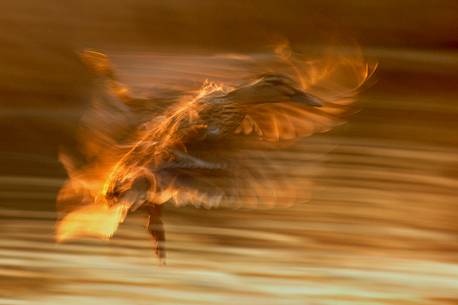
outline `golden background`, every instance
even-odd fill
[[[61,1],[2,1],[0,5],[0,304],[337,304],[458,304],[458,132],[458,4],[454,1],[151,1],[144,0]],[[303,143],[309,153],[331,146],[330,152],[320,157],[320,170],[311,201],[290,208],[255,211],[243,210],[212,210],[168,207],[165,216],[169,251],[167,267],[157,266],[141,216],[130,217],[111,242],[89,240],[60,244],[54,243],[55,197],[66,176],[56,157],[59,146],[76,146],[74,138],[81,115],[86,108],[90,76],[76,54],[84,48],[101,49],[110,55],[129,84],[145,89],[141,73],[155,69],[147,54],[177,52],[182,54],[249,53],[266,52],[281,39],[288,39],[295,50],[318,50],[333,45],[338,49],[358,43],[366,57],[379,63],[373,84],[361,94],[361,111],[346,124],[329,133],[308,139]],[[305,155],[291,150],[286,155],[291,168],[298,166]]]

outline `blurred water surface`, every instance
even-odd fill
[[[230,34],[227,42],[199,22],[172,16],[186,11],[186,2],[174,1],[169,5],[156,3],[153,12],[171,27],[170,32],[159,35],[165,26],[154,28],[154,23],[141,9],[152,5],[138,0],[129,5],[122,1],[109,5],[105,2],[75,4],[75,10],[66,8],[67,19],[61,15],[60,6],[49,0],[37,8],[15,4],[21,10],[10,10],[0,19],[4,23],[12,19],[10,31],[1,30],[3,48],[0,52],[4,61],[2,73],[0,122],[2,138],[0,157],[0,304],[324,304],[328,305],[363,304],[458,304],[458,91],[458,54],[453,47],[455,27],[448,27],[456,5],[444,0],[436,8],[436,18],[426,17],[425,11],[434,7],[432,2],[417,14],[399,18],[412,4],[408,0],[399,5],[356,2],[348,7],[348,26],[363,43],[362,50],[368,58],[380,61],[374,83],[361,95],[361,110],[346,124],[329,133],[306,139],[297,146],[277,155],[291,174],[313,180],[312,197],[288,209],[245,210],[180,208],[168,207],[164,213],[168,247],[167,266],[158,266],[144,227],[144,215],[132,214],[111,241],[84,240],[61,244],[54,243],[56,193],[65,180],[65,173],[57,161],[58,145],[76,145],[72,137],[87,103],[88,76],[74,52],[82,47],[106,47],[125,81],[141,94],[153,91],[152,78],[160,76],[161,67],[152,53],[161,48],[163,56],[179,40],[181,53],[200,51],[199,55],[236,52],[229,44],[239,42],[243,49],[251,49],[259,42],[249,40],[265,25],[293,37],[293,43],[308,49],[307,38],[320,50],[320,39],[301,20],[272,15],[276,6],[269,1],[263,8],[265,15],[255,15],[258,29],[240,35]],[[321,6],[313,1],[309,6],[312,24],[326,24],[345,5],[327,1]],[[215,25],[214,31],[225,29],[229,18],[211,10],[212,3],[198,5],[202,22]],[[203,34],[194,40],[177,29],[183,25]],[[304,164],[312,154],[316,158],[313,174]],[[396,12],[392,24],[383,20],[390,8]],[[251,24],[249,18],[240,17],[235,29]],[[425,20],[431,31],[424,32],[415,22]],[[234,13],[243,5],[226,5],[227,13]],[[370,12],[378,12],[370,23],[363,15]],[[247,17],[255,13],[256,3],[246,9]],[[76,13],[86,9],[86,19],[79,19]],[[291,9],[294,5],[288,2],[281,10]],[[25,27],[23,36],[17,32],[21,25]],[[326,15],[322,10],[329,7],[332,12]]]

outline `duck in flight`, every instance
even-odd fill
[[[207,207],[217,207],[273,205],[277,202],[289,202],[297,196],[296,191],[288,187],[288,175],[280,168],[270,166],[269,153],[292,144],[298,139],[317,133],[325,132],[344,122],[346,117],[354,111],[353,102],[359,88],[371,74],[371,69],[365,64],[359,65],[357,86],[335,96],[322,96],[309,92],[297,75],[271,72],[258,75],[230,87],[208,83],[197,92],[177,98],[157,100],[132,96],[128,87],[120,82],[107,56],[96,51],[84,51],[81,56],[96,77],[100,95],[106,95],[118,105],[115,112],[126,112],[135,116],[135,123],[129,122],[129,131],[125,145],[105,144],[105,151],[111,151],[107,167],[98,176],[99,183],[91,196],[93,202],[103,202],[110,212],[115,207],[122,211],[119,219],[115,220],[114,228],[130,211],[143,210],[149,215],[147,229],[153,239],[155,253],[163,261],[166,255],[164,226],[161,217],[161,210],[164,203],[172,202],[179,206],[189,204]],[[108,126],[100,127],[101,122],[110,118],[110,109],[97,114],[85,122],[90,126],[98,126],[100,133],[110,133]],[[68,198],[71,192],[78,193],[81,188],[75,188],[75,180],[82,181],[81,170],[79,175],[70,175],[70,184],[64,185],[61,198]],[[65,235],[71,221],[71,213],[62,219],[58,228],[58,234]],[[72,172],[72,166],[62,158],[68,170]]]

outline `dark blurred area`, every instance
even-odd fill
[[[83,48],[126,50],[152,50],[158,52],[249,52],[269,50],[280,39],[288,39],[294,48],[325,46],[330,43],[345,45],[359,44],[366,53],[380,61],[377,89],[383,92],[389,89],[409,91],[416,96],[438,90],[443,94],[456,89],[457,59],[454,55],[458,44],[458,27],[456,22],[458,5],[455,1],[344,1],[153,1],[9,1],[1,3],[0,66],[1,131],[5,137],[1,143],[2,154],[21,151],[52,155],[57,145],[71,141],[67,127],[75,125],[85,100],[89,77],[76,54]],[[21,173],[29,167],[22,163],[28,160],[9,160],[22,166],[3,169],[11,173]],[[68,116],[68,120],[43,124],[43,120],[55,114]],[[428,69],[430,54],[434,54],[435,70]],[[397,65],[399,59],[393,59],[398,51],[402,54],[403,65]],[[47,145],[40,144],[45,138]]]

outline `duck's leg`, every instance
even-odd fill
[[[165,264],[166,251],[165,248],[165,234],[162,220],[161,219],[161,205],[154,204],[154,205],[147,206],[147,210],[149,215],[148,223],[147,224],[147,228],[153,239],[153,245],[155,253],[160,260],[161,264]]]

